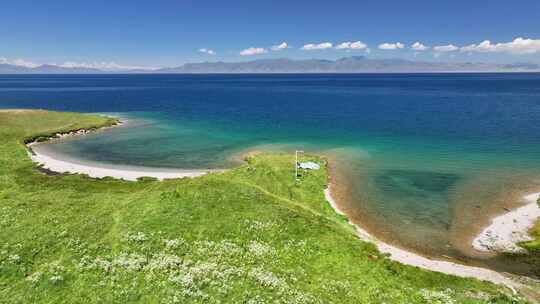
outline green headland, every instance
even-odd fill
[[[335,213],[324,197],[323,191],[327,186],[326,160],[310,154],[302,157],[323,165],[321,170],[304,172],[299,182],[294,181],[294,154],[258,154],[247,157],[244,165],[228,171],[195,178],[173,179],[160,182],[149,178],[131,182],[109,178],[93,179],[83,175],[47,174],[30,160],[25,142],[43,139],[60,132],[104,127],[116,123],[115,119],[81,114],[40,111],[3,111],[0,117],[0,303],[360,303],[525,303],[522,297],[514,294],[508,288],[473,279],[460,278],[396,263],[380,253],[374,245],[360,240],[346,218]],[[527,246],[539,246],[537,241]]]
[[[536,223],[529,231],[529,235],[533,237],[535,239],[530,241],[522,243],[521,246],[525,248],[530,252],[532,252],[534,256],[537,256],[538,262],[539,264],[540,262],[540,220],[536,222]],[[536,202],[540,205],[540,199]]]

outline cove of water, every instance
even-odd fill
[[[125,165],[185,168],[213,168],[234,167],[238,163],[232,156],[251,149],[303,150],[327,155],[335,161],[340,183],[344,185],[343,198],[351,216],[377,236],[389,242],[433,256],[447,255],[482,265],[525,273],[527,266],[506,259],[486,257],[470,250],[470,237],[489,221],[489,216],[503,212],[503,207],[515,206],[523,194],[540,191],[540,74],[373,74],[325,75],[6,75],[0,76],[0,108],[41,108],[66,111],[114,113],[128,119],[130,126],[50,145],[50,149],[74,158]]]

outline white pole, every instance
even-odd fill
[[[298,150],[296,150],[295,153],[295,180],[298,181]]]
[[[295,167],[295,179],[296,181],[300,180],[298,178],[298,153],[304,153],[304,151],[302,150],[295,150],[295,160],[296,158]]]

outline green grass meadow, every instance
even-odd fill
[[[323,170],[305,172],[297,184],[294,180],[294,154],[260,154],[248,157],[244,165],[223,173],[213,173],[199,178],[156,181],[149,179],[131,182],[109,178],[93,179],[83,175],[63,175],[49,176],[40,172],[28,156],[24,141],[46,138],[58,132],[107,126],[115,123],[114,119],[83,114],[40,111],[0,112],[0,303],[328,303],[525,303],[508,289],[488,283],[431,272],[393,262],[378,252],[374,245],[359,240],[344,217],[336,214],[325,200],[323,192],[327,182],[325,160],[316,156],[302,156],[322,165]]]

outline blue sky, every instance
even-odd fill
[[[19,0],[3,2],[0,11],[0,61],[22,64],[95,64],[103,62],[126,66],[175,66],[187,62],[226,60],[235,61],[278,57],[301,58],[326,58],[331,59],[352,55],[363,55],[375,58],[404,58],[421,60],[506,62],[540,62],[540,0],[503,1],[465,0],[443,1],[387,1],[268,1],[122,1],[33,1]],[[271,47],[286,42],[288,47],[275,52]],[[410,48],[414,42],[420,42],[416,50]],[[352,42],[338,47],[342,42]],[[490,41],[479,46],[485,39]]]

